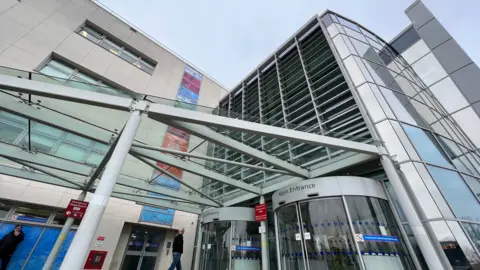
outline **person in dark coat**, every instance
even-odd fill
[[[5,235],[0,241],[0,250],[1,270],[6,270],[9,262],[19,243],[20,243],[24,240],[24,236],[25,236],[22,230],[22,226],[20,225],[16,225],[13,231]]]
[[[175,268],[178,270],[182,270],[181,263],[181,256],[183,253],[183,239],[184,229],[182,228],[175,237],[173,243],[172,251],[173,253],[173,260],[171,265],[168,270],[174,270]]]

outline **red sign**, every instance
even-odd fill
[[[107,253],[107,251],[105,251],[91,250],[88,256],[85,264],[83,269],[102,269]]]
[[[76,219],[82,219],[85,213],[88,206],[88,202],[76,200],[72,199],[64,212],[65,216],[68,217],[72,217]]]
[[[267,219],[267,205],[265,204],[259,204],[255,206],[255,219],[257,222],[262,221],[268,220]]]

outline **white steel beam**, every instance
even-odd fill
[[[210,201],[210,200],[205,199],[198,196],[194,196],[178,191],[158,185],[152,185],[145,182],[140,181],[126,178],[127,177],[120,176],[117,180],[117,185],[119,185],[137,189],[156,193],[170,197],[184,200],[198,203],[198,204],[210,206],[214,207],[218,207],[219,205]]]
[[[160,153],[155,151],[132,147],[131,151],[134,156],[136,155],[150,159],[172,166],[182,169],[191,173],[211,179],[229,185],[236,187],[243,190],[257,194],[260,194],[260,188],[248,184],[213,171],[206,169],[203,167],[190,162],[186,162],[175,157]]]
[[[4,110],[10,113],[24,117],[64,131],[102,143],[109,144],[113,135],[113,133],[103,130],[92,125],[52,111],[44,108],[38,109],[32,106],[20,102],[19,99],[6,94],[0,93],[1,96],[0,101],[0,109]]]
[[[17,168],[5,165],[0,165],[0,174],[26,179],[37,182],[68,188],[75,189],[79,189],[79,187],[77,186],[83,184],[83,183],[78,182],[78,185],[66,182],[54,177],[29,170]]]
[[[152,150],[168,153],[181,156],[189,157],[197,159],[213,161],[220,163],[223,163],[257,170],[277,173],[284,174],[292,174],[288,172],[281,170],[270,168],[262,167],[244,163],[221,159],[216,158],[203,155],[196,154],[188,152],[184,152],[170,149],[162,147],[157,147],[136,143],[132,144],[135,147]]]
[[[193,191],[213,202],[219,206],[222,206],[222,204],[206,194],[205,194],[191,186],[191,185],[187,184],[187,181],[184,181],[171,173],[167,170],[164,169],[153,162],[140,156],[133,154],[133,156],[140,160],[154,169],[161,172],[180,183],[180,184],[185,186],[192,190]],[[151,183],[152,181],[148,182]]]
[[[133,201],[141,205],[149,206],[153,207],[168,208],[191,213],[198,214],[202,213],[200,208],[191,207],[179,204],[179,203],[168,202],[163,200],[160,198],[147,198],[133,195],[129,195],[114,193],[112,193],[112,197],[114,197],[131,201]]]
[[[14,159],[27,162],[28,163],[41,165],[42,166],[72,173],[86,176],[90,174],[92,170],[92,167],[71,161],[66,160],[58,157],[41,153],[33,153],[25,151],[18,147],[2,143],[0,143],[0,156],[4,157],[8,159]]]
[[[308,170],[304,169],[280,159],[277,158],[265,152],[256,149],[226,136],[222,135],[207,127],[201,125],[176,121],[167,121],[163,119],[158,119],[166,124],[179,128],[199,137],[223,146],[234,150],[238,152],[256,159],[270,165],[288,172],[294,175],[306,178],[308,177]],[[249,122],[241,121],[247,123]]]
[[[162,122],[176,120],[191,123],[215,127],[219,127],[231,130],[262,135],[269,137],[276,138],[314,145],[327,147],[368,154],[378,156],[378,150],[376,146],[327,136],[309,133],[288,129],[282,128],[220,116],[168,106],[160,104],[151,104],[149,111],[149,117]]]
[[[31,80],[0,74],[0,88],[17,92],[41,96],[87,104],[91,105],[111,108],[120,110],[129,111],[133,102],[133,99],[98,93],[60,85],[51,83],[47,83],[39,81]]]
[[[128,191],[122,190],[117,190],[118,185],[116,188],[112,193],[126,195],[130,195],[145,198],[149,198],[158,199],[166,201],[175,202],[198,205],[198,203],[192,202],[170,197],[160,197],[143,193],[139,193],[138,190],[138,189],[129,189]]]

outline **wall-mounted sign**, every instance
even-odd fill
[[[267,205],[265,204],[259,204],[255,206],[255,220],[258,222],[267,220]]]
[[[356,241],[359,242],[382,242],[399,243],[400,241],[398,238],[398,237],[390,235],[374,235],[360,234],[356,234],[355,237]]]
[[[103,236],[98,236],[94,245],[96,247],[100,247],[103,243],[105,239],[105,237]]]
[[[87,209],[89,203],[84,201],[76,200],[72,199],[63,214],[67,217],[72,217],[76,219],[82,219]]]
[[[260,247],[243,246],[236,246],[236,251],[259,251],[261,250]]]

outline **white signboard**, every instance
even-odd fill
[[[305,232],[307,233],[304,233],[304,236],[305,240],[311,240],[311,236],[309,232]]]
[[[296,241],[301,241],[301,235],[302,234],[298,233],[294,235],[296,236],[295,237]]]

